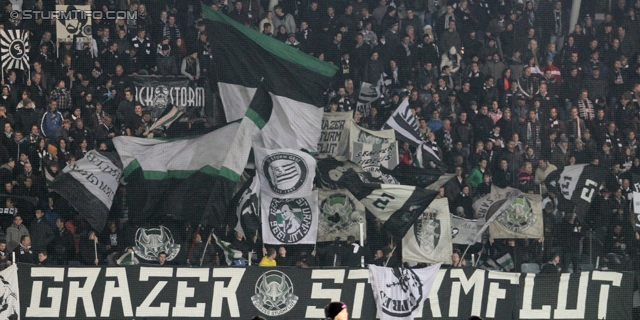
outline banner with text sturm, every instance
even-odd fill
[[[376,308],[369,280],[369,271],[365,269],[314,269],[250,267],[246,268],[203,268],[142,266],[122,267],[42,267],[20,264],[18,272],[20,291],[20,311],[22,319],[63,318],[160,319],[164,318],[183,319],[197,317],[220,319],[249,319],[256,314],[271,319],[323,319],[323,307],[330,301],[344,301],[349,307],[350,319],[375,319]],[[472,314],[488,319],[631,319],[634,276],[632,272],[607,272],[595,271],[578,274],[544,275],[509,273],[469,268],[461,269],[442,268],[438,272],[427,300],[417,308],[418,319],[465,319]]]

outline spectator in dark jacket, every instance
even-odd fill
[[[33,249],[37,251],[42,250],[46,250],[52,242],[54,238],[52,227],[46,219],[44,219],[44,211],[38,207],[35,212],[36,219],[32,222],[30,227],[31,241]]]

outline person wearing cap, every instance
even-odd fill
[[[174,57],[170,53],[172,48],[167,44],[163,44],[161,47],[161,52],[156,54],[156,64],[157,70],[155,74],[163,76],[172,75],[178,75],[178,68],[177,63]]]
[[[324,307],[325,320],[348,320],[348,312],[346,304],[342,302],[331,302]]]

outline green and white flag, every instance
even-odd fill
[[[317,240],[318,226],[318,190],[312,192],[309,196],[297,198],[272,198],[264,193],[261,197],[262,215],[262,230],[263,242],[266,244],[278,245],[305,244],[315,244]]]
[[[241,251],[234,249],[230,248],[230,243],[224,241],[218,238],[215,234],[216,233],[212,233],[213,238],[217,245],[221,248],[224,255],[226,261],[228,266],[232,265],[234,260],[243,259],[244,259]]]
[[[478,226],[482,226],[477,235],[479,238],[488,228],[493,239],[530,238],[542,238],[544,231],[540,196],[524,193],[517,189],[508,187],[503,189],[493,186],[490,194],[475,201],[473,205],[474,210],[478,218]]]
[[[312,156],[305,152],[292,149],[265,149],[257,147],[254,150],[257,173],[261,184],[260,189],[261,194],[281,198],[291,198],[302,197],[310,195],[312,191],[316,168],[316,161]]]
[[[349,236],[353,236],[358,240],[360,237],[359,222],[364,222],[364,234],[366,239],[366,232],[365,207],[346,189],[331,190],[323,189],[318,189],[318,198],[320,210],[318,226],[318,242],[334,241],[337,236],[344,240]]]
[[[132,252],[131,253],[127,252],[120,256],[121,257],[116,260],[117,265],[122,266],[134,265],[138,265],[139,261],[135,258],[135,254],[136,253]]]
[[[453,253],[450,215],[448,203],[447,199],[443,198],[434,200],[412,226],[402,240],[402,255],[403,259],[413,262],[432,263],[439,263],[452,264],[451,258]]]
[[[258,87],[265,86],[265,91],[270,93],[273,106],[273,118],[261,130],[265,148],[282,148],[303,149],[316,153],[320,138],[323,107],[326,100],[324,93],[329,87],[338,68],[287,45],[278,40],[246,27],[220,12],[203,5],[202,10],[203,18],[211,23],[212,39],[217,39],[211,43],[212,55],[216,57],[219,67],[217,71],[217,82],[227,121],[231,122],[241,119],[246,115],[247,109]]]
[[[130,210],[130,220],[143,222],[163,216],[175,216],[198,223],[207,216],[214,219],[210,222],[219,225],[223,223],[226,210],[237,181],[245,166],[247,159],[237,159],[234,151],[238,148],[230,137],[234,137],[238,132],[240,124],[232,123],[202,136],[176,139],[150,139],[120,136],[112,139],[123,163],[123,173],[128,184],[127,204]],[[224,167],[224,163],[234,163],[233,168]]]
[[[497,259],[495,259],[495,262],[499,265],[502,270],[509,272],[513,270],[515,266],[512,258],[510,254],[508,253]]]

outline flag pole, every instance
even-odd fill
[[[394,247],[391,252],[390,254],[392,255],[388,257],[384,265],[384,267],[386,267],[388,263],[396,248],[397,247]]]
[[[209,237],[207,238],[207,242],[206,242],[202,257],[200,262],[200,266],[202,266],[206,252],[214,231],[213,227]]]
[[[193,251],[195,244],[195,234],[199,234],[201,228],[201,224],[199,224],[197,229],[195,233],[194,234],[192,241],[191,247],[187,256],[187,263],[190,264],[189,258],[191,255]]]

